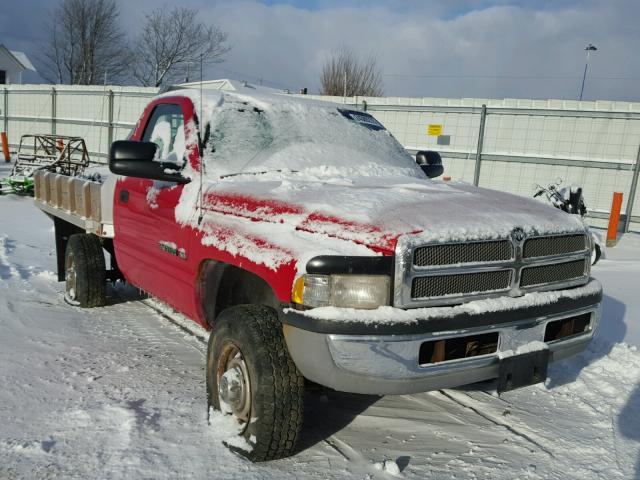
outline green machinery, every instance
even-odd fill
[[[15,155],[15,162],[10,175],[0,181],[0,194],[12,193],[23,195],[33,195],[34,187],[34,173],[39,170],[45,170],[72,176],[81,176],[90,160],[84,139],[79,137],[45,134],[28,134],[22,136],[20,142],[18,150]]]

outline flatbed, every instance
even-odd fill
[[[88,233],[93,233],[99,237],[108,238],[114,238],[113,217],[113,192],[115,185],[115,176],[109,176],[103,181],[97,181],[85,178],[40,170],[34,173],[35,193],[34,203],[39,209],[52,217],[57,217],[78,227]]]

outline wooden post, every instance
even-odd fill
[[[612,247],[616,245],[617,241],[618,228],[623,197],[622,192],[614,192],[613,197],[611,210],[607,234],[606,245],[608,247]]]
[[[0,136],[2,143],[2,148],[5,161],[5,162],[9,163],[11,159],[10,156],[8,140],[6,133],[7,132],[2,132],[1,131]]]

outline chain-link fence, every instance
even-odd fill
[[[591,222],[602,226],[608,217],[613,191],[622,191],[624,196],[622,221],[626,229],[640,230],[640,193],[637,188],[640,165],[640,103],[598,101],[590,102],[551,100],[495,100],[471,99],[336,97],[307,96],[365,109],[384,124],[408,151],[435,150],[442,154],[446,176],[484,186],[527,196],[533,195],[536,185],[547,185],[559,179],[565,184],[582,185]],[[158,89],[135,87],[22,86],[13,85],[0,89],[0,127],[8,133],[11,147],[15,149],[22,134],[53,133],[83,137],[94,161],[105,161],[112,141],[126,137],[151,97],[157,94]],[[212,82],[219,86],[225,82]]]
[[[412,154],[420,150],[436,150],[442,155],[446,175],[484,187],[503,190],[525,196],[533,196],[537,185],[546,186],[561,179],[563,185],[578,185],[583,187],[590,223],[603,227],[608,218],[614,191],[623,192],[622,221],[625,230],[640,230],[640,192],[637,187],[640,164],[640,103],[600,101],[588,102],[553,100],[512,100],[468,99],[352,98],[332,97],[333,101],[364,109],[379,119]]]

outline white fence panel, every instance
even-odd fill
[[[93,161],[102,162],[106,161],[111,141],[126,138],[149,100],[158,93],[158,89],[154,88],[109,86],[30,85],[26,86],[10,85],[0,91],[0,112],[3,118],[3,130],[8,133],[11,148],[17,148],[21,136],[30,133],[55,133],[68,136],[79,136],[84,138]]]
[[[442,154],[446,176],[473,183],[478,166],[480,186],[504,190],[526,196],[532,195],[536,184],[546,185],[560,178],[566,184],[582,185],[593,222],[601,224],[606,221],[613,191],[624,192],[623,213],[637,207],[631,218],[635,229],[640,228],[640,190],[636,189],[634,202],[630,202],[640,153],[640,103],[599,101],[583,102],[562,100],[398,98],[309,96],[305,97],[331,101],[353,108],[365,109],[381,121],[408,151],[435,150]],[[21,135],[28,133],[54,133],[83,137],[94,161],[105,162],[111,142],[128,136],[149,100],[159,91],[153,88],[109,86],[13,85],[0,89],[0,114],[2,130],[8,133],[11,147],[15,149]],[[487,106],[480,155],[478,151],[483,105]]]

